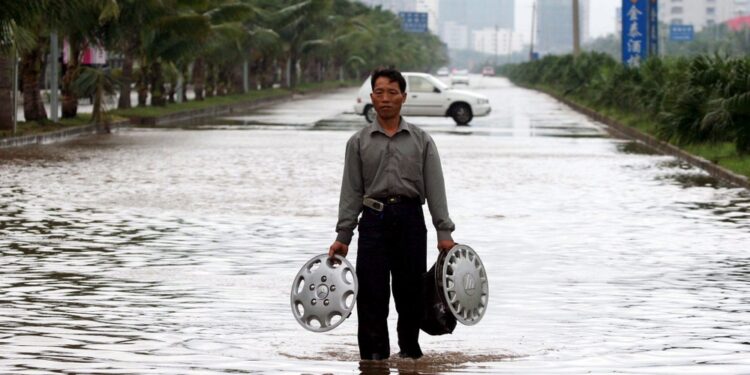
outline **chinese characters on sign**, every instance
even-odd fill
[[[658,54],[658,7],[657,0],[623,0],[622,13],[622,61],[629,67],[639,67],[649,54]]]
[[[399,12],[399,16],[402,22],[402,29],[407,32],[425,33],[428,32],[428,14],[423,12]]]

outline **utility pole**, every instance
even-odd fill
[[[14,42],[13,48],[12,59],[12,91],[13,97],[12,104],[13,110],[12,114],[13,124],[13,134],[15,135],[17,131],[18,113],[18,87],[19,65],[18,52]]]
[[[534,43],[535,33],[536,11],[536,7],[537,3],[536,0],[535,0],[533,4],[532,12],[531,33],[531,38],[529,54],[529,61],[533,61],[534,57]]]
[[[50,43],[51,47],[50,51],[51,57],[50,61],[51,65],[50,87],[50,105],[51,119],[54,123],[59,121],[58,112],[59,107],[58,100],[58,86],[59,66],[58,68],[59,50],[58,35],[56,31],[52,31],[50,37]],[[70,59],[77,58],[71,54],[69,57]]]
[[[580,55],[580,17],[579,0],[572,0],[573,4],[573,52],[576,57]]]
[[[509,64],[512,62],[513,46],[513,29],[511,29],[510,32],[510,36],[508,46],[508,59],[507,63]]]
[[[498,32],[498,26],[499,25],[495,24],[495,28],[494,47],[494,62],[493,66],[495,67],[497,66],[498,48],[499,41]]]

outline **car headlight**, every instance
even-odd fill
[[[489,100],[487,99],[479,99],[478,98],[477,103],[481,105],[482,104],[488,104],[489,102]]]

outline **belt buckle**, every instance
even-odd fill
[[[382,212],[384,208],[384,204],[381,202],[371,198],[365,198],[363,202],[364,205],[376,211],[381,212]]]

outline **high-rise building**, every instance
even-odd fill
[[[573,50],[573,5],[572,0],[537,0],[536,45],[536,50],[543,54],[559,54],[568,53]],[[579,15],[581,44],[585,43],[589,38],[589,22],[590,0],[579,0]]]
[[[442,23],[440,30],[440,36],[443,42],[445,42],[450,49],[464,50],[469,48],[469,30],[467,26],[453,21]]]
[[[440,23],[453,22],[466,25],[471,30],[476,30],[491,27],[495,27],[512,30],[514,28],[515,0],[439,0],[440,18]]]
[[[660,21],[669,24],[692,25],[697,32],[707,26],[718,24],[739,16],[750,14],[750,0],[661,0],[659,3],[659,13]]]
[[[503,55],[507,55],[519,51],[523,48],[523,39],[521,33],[515,33],[511,30],[507,29],[484,28],[479,30],[473,30],[471,34],[472,44],[472,50],[486,54]]]
[[[469,48],[476,44],[470,39],[475,31],[491,28],[514,30],[515,0],[439,0],[439,26],[441,38],[448,44],[450,48],[457,49],[456,45],[463,45]],[[466,32],[459,35],[453,34],[458,26],[466,27]]]
[[[439,30],[439,26],[438,22],[439,18],[439,0],[417,0],[415,10],[418,12],[424,12],[428,14],[428,27],[431,32],[437,35]]]
[[[438,27],[439,29],[438,19],[439,15],[438,0],[361,0],[362,3],[371,7],[375,7],[380,6],[383,10],[387,10],[397,14],[400,12],[424,12],[428,14],[428,28],[433,34],[438,34]]]

